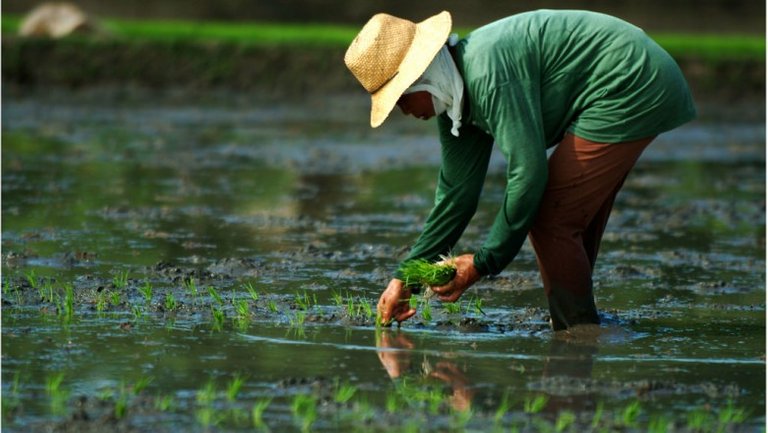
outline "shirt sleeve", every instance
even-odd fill
[[[493,141],[492,137],[472,125],[463,125],[459,130],[459,138],[451,135],[451,121],[445,114],[438,117],[441,146],[441,163],[436,190],[434,205],[426,221],[422,232],[404,261],[415,259],[437,260],[441,254],[448,254],[460,237],[475,213],[484,182],[492,150]],[[396,277],[401,278],[399,268]]]
[[[489,92],[481,103],[483,119],[507,161],[507,184],[502,205],[496,216],[485,243],[475,255],[474,263],[481,275],[496,274],[512,261],[519,251],[535,218],[547,181],[547,167],[546,144],[542,122],[538,85],[529,81],[511,81],[496,87]]]

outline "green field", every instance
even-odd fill
[[[104,28],[114,37],[145,41],[175,42],[179,41],[194,42],[218,42],[251,45],[268,45],[321,46],[342,47],[348,45],[359,29],[352,26],[317,24],[242,23],[175,21],[140,21],[108,19],[103,21]],[[701,33],[693,34],[653,33],[652,37],[675,57],[691,57],[715,60],[746,59],[765,59],[765,38],[761,36],[738,34],[721,34]],[[15,16],[3,16],[2,21],[2,31],[4,35],[16,33],[21,19]],[[467,28],[457,28],[457,32],[463,36],[473,29]]]

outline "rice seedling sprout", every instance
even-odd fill
[[[39,282],[38,292],[41,300],[43,302],[47,301],[53,303],[55,300],[55,294],[53,281],[50,279],[41,279],[41,282]]]
[[[139,291],[142,295],[144,297],[145,301],[148,305],[151,304],[153,292],[152,284],[148,281],[146,281],[139,289]]]
[[[300,422],[302,432],[306,432],[310,431],[311,426],[314,422],[317,416],[317,401],[314,396],[305,394],[299,394],[294,397],[291,406],[292,412],[296,420]]]
[[[363,310],[367,319],[371,319],[375,315],[372,304],[369,300],[365,299],[361,301],[361,302]]]
[[[126,271],[119,271],[113,278],[112,283],[115,288],[120,289],[127,287],[128,281],[128,272]]]
[[[199,291],[193,278],[188,278],[190,279],[184,280],[183,279],[182,284],[185,288],[185,289],[189,291],[193,299],[193,304],[196,304],[199,297]]]
[[[425,297],[423,303],[422,301],[422,305],[421,314],[423,319],[428,322],[432,320],[431,306],[428,298]]]
[[[445,399],[443,394],[442,389],[437,389],[433,388],[428,391],[426,400],[430,414],[436,415],[439,411]]]
[[[116,419],[121,419],[124,417],[127,410],[128,402],[128,394],[124,388],[124,384],[121,384],[121,389],[117,399],[115,402],[114,411],[114,415]]]
[[[18,287],[14,288],[11,284],[10,279],[6,278],[3,285],[3,299],[5,300],[11,297],[11,292],[13,291],[15,295],[15,302],[16,306],[22,305],[22,296],[21,291]]]
[[[393,414],[399,411],[401,406],[399,397],[397,393],[391,392],[387,394],[385,405],[387,413]]]
[[[233,300],[233,304],[235,311],[236,316],[236,320],[243,322],[247,322],[250,318],[250,308],[247,300],[243,299],[238,300]]]
[[[178,306],[178,304],[173,293],[169,291],[169,292],[166,293],[164,304],[165,310],[170,312],[175,311]]]
[[[338,291],[333,290],[331,296],[334,303],[337,307],[342,307],[344,304],[344,297],[341,292],[336,292]]]
[[[620,424],[627,427],[633,427],[637,425],[637,420],[641,412],[640,401],[634,401],[626,406],[621,413]]]
[[[452,430],[457,431],[466,431],[466,426],[472,418],[474,414],[470,407],[454,410],[451,417],[451,422]]]
[[[10,281],[7,277],[3,282],[3,288],[2,292],[4,297],[10,294],[11,290],[11,286]]]
[[[689,430],[694,431],[701,431],[708,426],[711,422],[709,413],[701,409],[697,409],[697,410],[690,412],[687,417],[687,426]]]
[[[604,410],[604,403],[602,402],[598,402],[592,419],[591,426],[592,429],[595,429],[600,425]]]
[[[213,319],[213,329],[219,331],[223,329],[225,318],[225,313],[223,309],[219,306],[211,306],[212,313]]]
[[[135,382],[132,388],[132,393],[136,395],[140,394],[146,388],[154,381],[154,377],[150,376],[142,376]]]
[[[236,401],[238,393],[239,393],[241,388],[245,381],[245,380],[240,374],[236,374],[229,383],[227,387],[226,393],[226,397],[228,401],[232,402]]]
[[[4,416],[19,407],[20,403],[21,374],[21,370],[17,370],[14,374],[12,383],[10,389],[9,395],[5,395],[0,402],[2,406],[2,412]]]
[[[70,322],[74,315],[74,289],[72,284],[67,283],[64,288],[65,292],[63,307],[63,317],[66,322]]]
[[[289,318],[289,323],[290,329],[294,331],[296,335],[300,337],[305,337],[304,324],[306,317],[306,313],[302,311],[297,311],[293,317]]]
[[[498,426],[502,421],[504,417],[509,411],[511,407],[509,396],[509,392],[507,390],[503,396],[499,405],[494,414],[494,423]]]
[[[132,305],[131,310],[135,320],[138,321],[144,318],[144,312],[141,306],[137,305]]]
[[[307,310],[309,309],[311,305],[309,297],[307,292],[305,290],[303,294],[299,294],[298,291],[295,295],[295,302],[298,308],[303,310]]]
[[[203,387],[199,389],[196,393],[196,401],[199,405],[204,406],[210,406],[214,402],[216,395],[216,388],[214,383],[212,379],[209,379]]]
[[[199,408],[196,412],[196,419],[204,428],[208,429],[210,426],[218,424],[218,418],[216,415],[216,411],[211,407],[205,407]]]
[[[68,398],[68,392],[62,389],[61,385],[64,378],[64,373],[60,372],[55,374],[51,375],[46,378],[46,392],[50,398],[50,405],[52,413],[57,414],[62,414],[65,410],[66,402]]]
[[[65,375],[61,372],[51,375],[46,378],[46,391],[48,395],[54,395],[60,392],[60,387]]]
[[[344,384],[337,385],[337,389],[334,396],[334,401],[337,403],[343,404],[350,400],[354,396],[358,389],[355,386],[345,382]]]
[[[116,291],[112,291],[111,293],[110,291],[110,301],[113,306],[118,306],[121,302],[121,296],[120,292]]]
[[[720,424],[719,430],[724,430],[727,425],[734,424],[738,424],[743,423],[747,419],[749,415],[748,411],[743,408],[737,408],[732,400],[729,400],[727,406],[719,412],[718,416],[718,420]]]
[[[174,397],[170,394],[168,395],[158,396],[154,402],[154,407],[159,411],[163,412],[167,412],[172,410],[176,408],[176,403]]]
[[[11,387],[11,396],[17,399],[20,393],[22,373],[21,370],[17,370],[14,374]]]
[[[654,417],[649,420],[648,427],[648,433],[667,433],[670,429],[671,420],[664,416],[657,416],[659,417]]]
[[[453,302],[451,303],[443,303],[443,307],[444,311],[448,314],[457,314],[461,312],[461,306],[459,302]]]
[[[446,284],[454,278],[456,272],[456,268],[451,259],[447,258],[441,262],[432,263],[424,259],[416,259],[407,261],[400,266],[399,272],[406,286],[411,287],[423,287],[428,288],[432,286],[441,286]],[[426,291],[424,296],[429,296]]]
[[[271,403],[272,399],[271,398],[258,400],[254,403],[251,412],[252,423],[255,428],[259,428],[264,426],[263,415],[264,412]]]
[[[555,425],[555,430],[559,433],[563,432],[567,429],[574,423],[576,419],[576,415],[570,411],[567,410],[560,412],[557,418]]]
[[[278,311],[277,305],[275,301],[273,300],[269,300],[267,304],[267,307],[269,311],[273,313],[277,313]]]
[[[245,288],[249,295],[251,299],[255,302],[257,302],[259,298],[259,296],[252,283],[248,282],[243,284],[242,287]]]
[[[38,278],[34,269],[32,269],[24,273],[26,279],[29,284],[31,288],[36,289],[38,288],[38,282],[39,282]]]
[[[209,285],[208,290],[208,291],[211,297],[214,301],[220,305],[224,304],[223,303],[223,299],[218,292],[215,287]]]
[[[524,402],[524,409],[525,413],[531,414],[535,414],[540,412],[545,406],[549,399],[545,394],[540,394],[533,397],[527,397]]]
[[[346,299],[346,304],[347,314],[351,317],[355,317],[356,308],[355,304],[354,297],[348,294],[347,301]]]

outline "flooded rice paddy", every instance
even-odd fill
[[[237,98],[194,102],[151,98],[122,100],[62,95],[43,98],[4,98],[2,120],[2,426],[3,432],[360,431],[765,431],[765,124],[694,123],[662,136],[646,151],[617,200],[596,268],[596,293],[605,324],[599,329],[552,334],[533,253],[528,245],[502,275],[481,281],[456,305],[420,301],[418,315],[398,329],[376,331],[373,317],[378,296],[419,230],[431,203],[440,156],[432,124],[395,117],[383,129],[368,130],[365,99],[343,98],[297,104],[254,104]],[[481,244],[503,193],[502,160],[494,158],[478,212],[456,251],[467,251]]]

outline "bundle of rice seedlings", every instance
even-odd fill
[[[402,264],[399,270],[405,285],[412,288],[414,293],[418,293],[418,290],[423,287],[425,290],[424,297],[432,297],[435,293],[429,288],[432,286],[441,286],[446,284],[452,280],[456,273],[456,267],[452,260],[443,258],[443,262],[430,262],[424,259],[417,259],[408,261]]]

